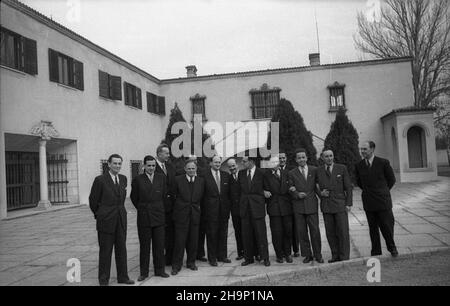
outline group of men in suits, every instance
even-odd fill
[[[271,168],[264,170],[256,166],[256,157],[243,157],[243,169],[239,171],[235,159],[226,160],[229,172],[221,171],[222,158],[216,155],[211,160],[209,169],[198,170],[195,157],[185,161],[184,173],[177,176],[174,167],[168,162],[170,151],[168,145],[162,144],[157,149],[156,158],[149,155],[144,158],[144,172],[133,179],[130,198],[137,211],[137,226],[140,245],[140,282],[149,276],[150,249],[153,255],[154,275],[162,277],[170,277],[164,270],[167,265],[172,267],[171,275],[176,275],[182,269],[185,250],[187,255],[186,267],[197,271],[196,260],[208,261],[211,266],[217,266],[219,262],[230,263],[227,250],[228,222],[231,214],[235,234],[238,260],[245,259],[240,265],[245,266],[261,260],[266,267],[270,265],[265,217],[267,212],[270,219],[270,229],[277,262],[293,262],[292,257],[302,255],[304,264],[314,260],[323,263],[319,225],[319,200],[332,257],[329,263],[349,259],[350,251],[348,212],[352,204],[352,185],[346,166],[334,162],[333,151],[326,149],[321,153],[325,165],[315,167],[307,164],[307,152],[303,149],[296,150],[295,157],[297,167],[290,169],[286,166],[286,154],[282,153],[271,159]],[[118,283],[135,284],[128,276],[127,267],[126,237],[127,221],[124,203],[126,195],[127,178],[120,174],[122,159],[121,155],[113,154],[108,159],[109,172],[95,178],[89,199],[90,207],[97,222],[99,249],[99,285],[109,285],[111,258],[114,247]],[[388,161],[374,156],[375,144],[370,141],[362,145],[361,152],[363,159],[356,166],[357,185],[362,189],[362,199],[369,225],[372,244],[372,255],[381,255],[380,230],[392,255],[398,256],[393,237],[394,223],[390,190],[395,183],[395,177]],[[205,248],[201,238],[205,235],[207,245],[207,260],[200,251]]]

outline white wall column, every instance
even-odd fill
[[[47,164],[46,147],[47,141],[46,139],[42,139],[40,140],[39,141],[39,160],[40,182],[40,200],[38,204],[38,209],[47,209],[51,207],[51,203],[48,199],[48,185],[47,168]]]

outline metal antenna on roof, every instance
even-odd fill
[[[316,9],[314,6],[314,14],[316,30],[317,47],[317,53],[321,54],[320,53],[320,45],[319,36],[318,25],[317,20]]]

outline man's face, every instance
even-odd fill
[[[231,159],[227,161],[227,163],[229,170],[231,174],[235,174],[237,171],[237,166],[235,160]]]
[[[154,160],[147,160],[144,166],[145,172],[151,175],[154,173],[156,166],[156,161]]]
[[[111,162],[108,162],[108,165],[110,170],[112,174],[116,175],[120,172],[122,163],[122,160],[119,158],[113,157],[111,160]]]
[[[280,153],[279,156],[279,163],[281,167],[282,165],[282,167],[286,165],[287,160],[286,155],[285,153]]]
[[[220,169],[222,160],[221,159],[219,156],[215,156],[214,158],[213,156],[213,159],[210,164],[212,169],[217,171],[218,170]]]
[[[170,154],[169,148],[165,147],[164,146],[158,154],[158,159],[162,162],[167,162],[169,158]]]
[[[296,154],[296,161],[299,166],[304,167],[306,165],[307,161],[307,157],[305,152],[300,152]]]
[[[368,159],[373,155],[374,149],[370,148],[370,146],[368,142],[364,142],[366,143],[363,143],[360,149],[362,157]]]
[[[245,168],[245,169],[249,170],[247,169],[252,169],[254,164],[248,157],[243,157],[243,164]]]
[[[186,164],[185,169],[186,174],[190,177],[191,177],[195,176],[197,168],[196,164],[194,162],[190,162]]]
[[[322,153],[322,157],[326,165],[332,165],[334,160],[334,155],[332,151],[331,150],[327,150]]]

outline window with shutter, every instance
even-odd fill
[[[157,113],[160,115],[165,115],[165,97],[162,96],[158,96],[158,109]]]
[[[49,69],[50,81],[57,82],[58,82],[59,78],[58,60],[58,56],[57,52],[51,49],[49,49]]]
[[[99,70],[99,94],[100,96],[105,98],[109,98],[109,76],[108,74],[104,72]]]
[[[37,54],[36,41],[22,36],[1,26],[0,31],[0,64],[11,68],[25,72],[32,75],[37,75]]]
[[[332,112],[336,111],[340,108],[345,108],[345,99],[344,92],[345,84],[341,84],[337,82],[336,82],[331,85],[328,86],[329,94],[329,111]]]
[[[83,70],[83,63],[80,62],[76,60],[73,60],[73,81],[74,87],[80,90],[84,90]]]
[[[124,82],[125,100],[125,105],[127,105],[141,109],[142,109],[142,104],[141,89],[133,85],[126,82]]]
[[[109,82],[110,90],[110,98],[114,100],[122,100],[122,92],[121,81],[121,77],[117,76],[114,76],[110,75],[110,80],[109,78],[110,84]]]
[[[24,54],[23,58],[24,62],[24,72],[28,73],[32,75],[37,75],[38,73],[37,60],[37,48],[36,41],[23,37],[23,48]]]
[[[84,80],[83,63],[68,56],[54,50],[49,49],[49,69],[50,81],[56,82],[62,84],[79,89],[80,90],[84,90]]]

